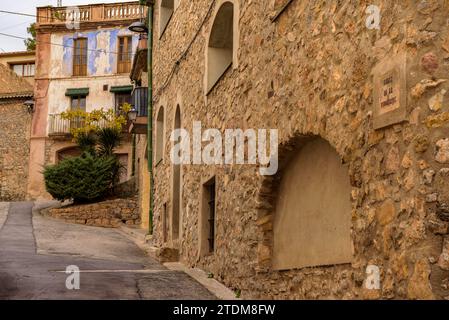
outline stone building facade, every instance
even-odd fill
[[[24,102],[33,98],[33,88],[27,81],[19,77],[4,65],[0,64],[0,170],[0,201],[22,201],[26,199],[26,192],[27,186],[29,150],[31,119],[31,113]]]
[[[244,298],[371,299],[441,299],[449,297],[449,179],[449,104],[448,97],[449,45],[448,2],[442,0],[420,1],[367,1],[231,0],[159,1],[155,3],[154,36],[154,109],[155,147],[154,186],[155,190],[154,241],[159,247],[179,250],[180,259],[189,265],[203,268],[230,287],[241,292]],[[185,128],[192,136],[194,121],[201,121],[203,128],[230,129],[279,129],[279,170],[275,176],[261,176],[257,165],[172,165],[170,133],[175,128]]]
[[[131,100],[132,85],[129,76],[130,68],[138,43],[138,36],[128,30],[129,25],[139,20],[144,14],[144,8],[135,2],[78,6],[74,12],[72,7],[37,7],[36,33],[37,45],[36,51],[35,108],[32,126],[30,155],[30,175],[28,183],[28,195],[30,199],[50,198],[46,192],[42,174],[42,166],[55,163],[67,156],[80,154],[70,135],[71,128],[79,125],[74,121],[66,120],[61,117],[62,112],[75,109],[80,109],[88,112],[102,108],[105,110],[114,109],[118,111],[122,104]],[[127,135],[122,144],[116,151],[122,163],[127,169],[120,180],[124,181],[132,177],[132,147],[129,135]]]

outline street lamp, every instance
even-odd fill
[[[131,122],[135,122],[137,118],[138,114],[138,112],[135,108],[134,105],[131,110],[128,113],[128,118]]]
[[[144,22],[140,21],[135,21],[137,22],[132,23],[128,28],[130,31],[142,34],[147,33],[148,33],[148,29]]]
[[[28,100],[24,102],[25,107],[26,106],[29,113],[33,113],[34,111],[34,107],[35,103],[34,100]]]

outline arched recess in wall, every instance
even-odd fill
[[[237,58],[238,36],[239,32],[238,27],[239,12],[238,14],[238,3],[235,1],[222,1],[222,2],[215,16],[210,33],[206,50],[206,63],[205,82],[206,94],[210,92],[227,70],[233,66],[237,68]]]
[[[172,220],[171,218],[172,224],[172,239],[174,240],[179,239],[180,231],[180,222],[181,200],[181,164],[173,164],[173,172],[172,191],[173,189],[172,198]],[[181,129],[181,112],[180,107],[181,106],[177,105],[175,113],[174,124],[174,130]]]
[[[311,267],[350,263],[352,259],[351,231],[351,202],[350,197],[351,189],[348,168],[342,164],[341,158],[330,144],[321,138],[308,138],[301,143],[289,157],[287,163],[282,171],[279,183],[273,221],[272,267],[276,270],[287,270]]]
[[[159,14],[159,37],[162,37],[174,13],[174,12],[178,6],[180,0],[162,0],[160,1]]]
[[[77,157],[81,155],[82,153],[79,147],[77,146],[74,146],[65,148],[62,149],[57,151],[56,154],[56,163],[58,163],[63,160],[72,157]]]
[[[164,108],[165,107],[161,106],[160,107],[157,114],[156,120],[156,124],[155,129],[156,127],[155,138],[155,158],[154,158],[156,167],[163,160],[164,148],[164,141],[165,133],[164,122],[165,124],[164,117],[165,117],[164,112]]]

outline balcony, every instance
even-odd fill
[[[103,22],[129,20],[136,20],[146,16],[146,7],[139,5],[139,1],[128,2],[109,4],[85,5],[74,7],[53,7],[49,6],[37,8],[37,26],[52,25],[65,25],[67,21],[84,23],[89,22]],[[70,10],[74,8],[78,10]]]
[[[82,119],[71,120],[63,119],[60,114],[49,114],[49,124],[48,135],[52,137],[56,137],[67,138],[71,136],[71,130],[77,128],[81,128],[84,123]]]
[[[71,137],[71,130],[80,128],[84,126],[84,120],[80,118],[81,119],[68,120],[62,118],[61,114],[49,114],[49,126],[48,133],[49,137],[55,138],[66,139]],[[100,120],[98,125],[103,128],[108,126],[109,120]]]
[[[132,96],[132,104],[137,111],[137,118],[131,125],[129,129],[131,133],[138,134],[147,134],[148,112],[148,87],[138,87],[133,90]]]

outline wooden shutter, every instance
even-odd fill
[[[117,73],[129,73],[131,69],[131,65],[132,45],[132,38],[131,36],[128,36],[124,37],[119,37],[118,67]]]
[[[73,71],[73,75],[76,76],[86,76],[87,74],[87,39],[81,38],[79,39],[75,39],[74,42],[74,52]]]

